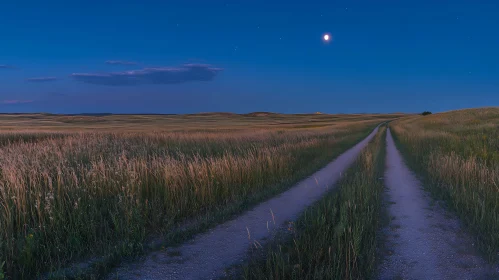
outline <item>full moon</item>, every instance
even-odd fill
[[[323,37],[324,41],[329,41],[330,40],[330,36],[327,34],[326,33]]]

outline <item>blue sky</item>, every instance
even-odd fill
[[[189,113],[215,111],[247,112],[256,111],[271,111],[287,113],[320,111],[333,113],[442,111],[462,108],[499,105],[499,3],[492,1],[265,1],[258,0],[246,1],[112,1],[20,1],[0,3],[0,112],[43,112],[66,113],[97,112],[128,113]],[[332,34],[332,41],[325,44],[321,37],[326,33]]]

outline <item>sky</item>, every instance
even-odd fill
[[[499,2],[474,0],[358,1],[185,0],[181,1],[129,0],[39,1],[17,0],[0,2],[0,112],[103,113],[175,113],[268,111],[286,113],[303,113],[312,112],[341,113],[446,111],[455,109],[499,105]],[[331,35],[329,42],[322,39],[325,34]]]

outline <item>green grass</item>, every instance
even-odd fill
[[[499,260],[499,108],[482,108],[448,112],[426,116],[403,119],[393,122],[391,126],[397,144],[410,166],[422,178],[425,186],[435,198],[445,200],[449,208],[457,213],[471,231],[475,234],[477,243],[489,260]]]
[[[354,165],[347,172],[337,185],[336,189],[328,194],[313,206],[306,210],[296,222],[277,241],[270,244],[267,252],[261,261],[258,257],[245,266],[243,275],[244,279],[365,279],[372,276],[376,265],[376,249],[379,239],[377,235],[380,224],[383,184],[379,178],[383,176],[385,148],[385,128],[381,128],[374,140],[368,146]]]

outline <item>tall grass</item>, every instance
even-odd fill
[[[335,190],[328,194],[311,208],[307,209],[297,221],[288,228],[293,237],[286,242],[277,242],[271,245],[263,261],[253,261],[244,270],[244,279],[364,279],[370,277],[375,269],[376,258],[377,234],[379,227],[380,214],[383,185],[379,178],[383,176],[385,147],[384,143],[386,128],[382,127],[373,141],[368,146],[351,169],[347,171]]]
[[[446,200],[451,209],[455,210],[462,219],[476,235],[478,243],[483,250],[491,260],[499,259],[499,108],[485,108],[481,109],[463,110],[397,121],[392,125],[395,138],[409,163],[425,180],[425,185],[437,198]]]
[[[40,141],[46,139],[53,139],[62,138],[68,135],[68,133],[58,132],[53,132],[31,131],[16,131],[12,132],[4,132],[0,133],[0,146],[9,145],[15,143],[23,143]]]
[[[282,190],[291,183],[311,173],[365,136],[374,126],[374,121],[337,129],[315,129],[227,133],[194,132],[190,133],[72,133],[61,136],[5,144],[0,151],[0,276],[4,273],[11,278],[31,278],[44,272],[54,270],[88,256],[115,255],[132,255],[140,252],[147,237],[155,233],[166,234],[182,223],[205,213],[217,213],[237,203],[241,209],[258,200]]]

